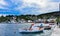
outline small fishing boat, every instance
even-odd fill
[[[45,26],[44,30],[50,30],[52,28],[49,26]]]
[[[52,27],[48,24],[45,24],[44,26],[44,30],[50,30],[51,28]]]
[[[29,34],[38,33],[42,33],[43,31],[43,29],[39,30],[19,30],[20,33],[24,34],[28,34],[31,33]]]
[[[42,33],[44,29],[45,28],[42,28],[30,25],[32,26],[28,29],[19,29],[19,32],[25,34],[30,34],[28,33],[32,34],[37,33]]]

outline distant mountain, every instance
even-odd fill
[[[54,11],[56,12],[52,12],[41,14],[39,15],[47,15],[56,16],[60,16],[60,11]]]

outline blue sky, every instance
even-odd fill
[[[0,13],[1,15],[4,14],[2,15],[6,14],[4,15],[8,14],[8,15],[10,14],[13,15],[11,14],[15,15],[28,14],[33,14],[38,15],[39,14],[48,13],[54,11],[59,11],[59,6],[60,0],[0,0]]]

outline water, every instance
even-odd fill
[[[39,34],[20,34],[18,30],[20,28],[27,28],[28,27],[29,29],[30,24],[23,24],[25,25],[21,24],[12,24],[0,23],[0,36],[51,36],[52,32],[52,30],[44,30],[44,32]]]

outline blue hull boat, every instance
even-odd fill
[[[31,34],[38,33],[42,33],[44,29],[41,24],[41,28],[40,26],[35,26],[37,25],[32,24],[29,29],[25,28],[27,29],[19,29],[19,32],[25,34]]]
[[[39,33],[43,33],[44,28],[42,28],[39,30],[35,29],[37,30],[32,29],[34,30],[21,30],[20,28],[19,33],[26,34],[32,34]]]
[[[42,31],[38,31],[30,32],[26,31],[28,32],[19,32],[22,34],[32,34],[43,33],[43,29]]]

